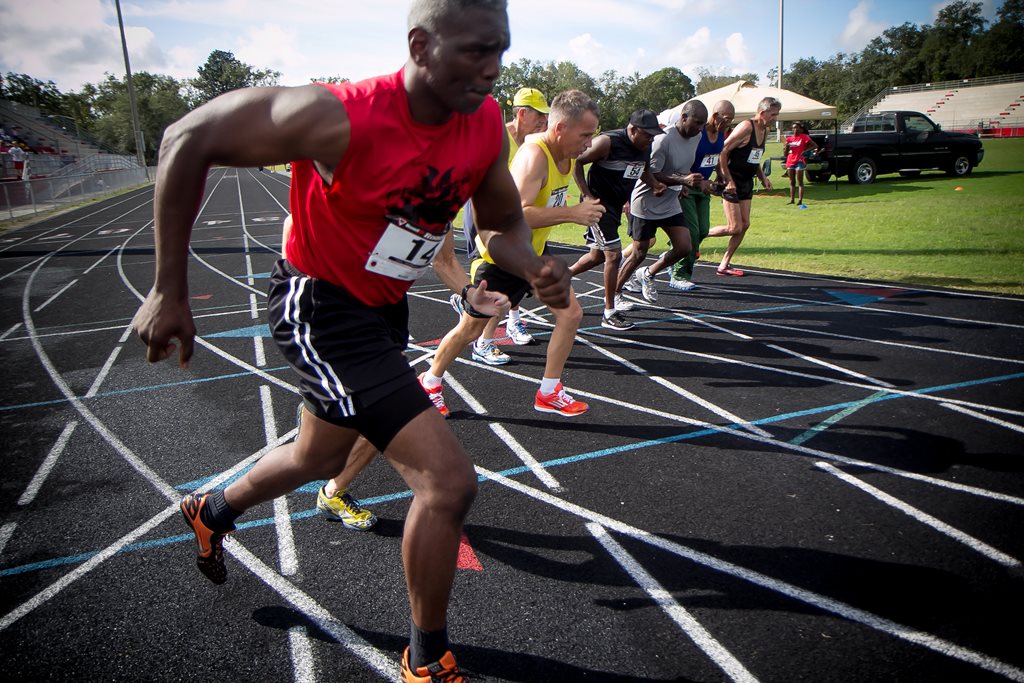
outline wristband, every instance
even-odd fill
[[[464,303],[467,299],[468,292],[470,288],[475,288],[475,286],[471,284],[468,284],[463,287],[461,294],[461,298],[463,299]]]

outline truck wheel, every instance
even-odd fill
[[[876,166],[872,159],[864,157],[856,160],[852,168],[853,169],[849,176],[849,182],[856,184],[870,184],[874,182],[877,173]]]
[[[830,178],[832,174],[825,172],[808,172],[807,176],[810,181],[818,183],[823,182],[827,182]]]
[[[958,155],[947,168],[946,171],[947,175],[955,177],[961,177],[969,175],[972,170],[972,165],[968,157],[962,155]]]

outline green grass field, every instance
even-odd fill
[[[984,140],[985,159],[966,179],[949,178],[940,172],[926,172],[914,179],[886,174],[867,187],[846,183],[806,184],[805,211],[788,204],[788,179],[781,175],[781,165],[777,161],[771,178],[776,190],[756,194],[752,205],[751,226],[733,261],[735,265],[942,287],[1024,294],[1024,139]],[[552,241],[582,246],[582,227],[562,224],[552,232]],[[701,245],[701,261],[719,263],[727,238],[709,238]],[[712,226],[725,222],[720,198],[712,199]],[[767,151],[770,156],[781,156],[781,144],[770,143]],[[664,248],[664,235],[659,233],[659,244],[651,251],[656,254]],[[627,240],[624,222],[620,234]],[[570,190],[578,199],[578,188]]]

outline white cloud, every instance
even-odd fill
[[[745,67],[753,61],[753,54],[746,44],[743,34],[737,32],[729,35],[725,42],[725,46],[730,62],[737,67]]]
[[[839,42],[840,46],[850,52],[862,50],[870,40],[880,35],[889,26],[883,21],[872,21],[868,15],[872,4],[867,0],[863,0],[850,11],[846,23],[840,35]]]
[[[235,55],[240,61],[262,68],[267,68],[287,73],[303,70],[305,66],[304,51],[300,49],[297,31],[286,29],[276,24],[268,24],[257,27],[249,28],[238,44]]]

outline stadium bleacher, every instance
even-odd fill
[[[1024,135],[1024,74],[1016,78],[977,79],[942,83],[892,87],[871,106],[869,111],[896,110],[909,110],[923,112],[946,130],[974,132],[987,137],[1017,137]]]

